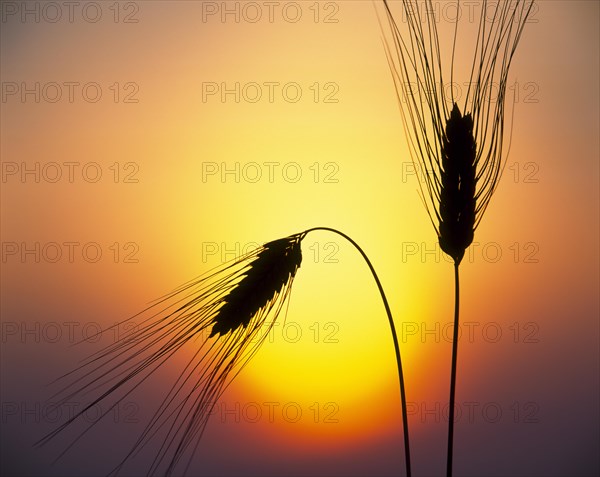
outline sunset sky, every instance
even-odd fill
[[[124,2],[1,2],[0,115],[1,191],[1,473],[11,476],[104,476],[129,449],[177,374],[161,376],[115,410],[57,462],[51,465],[68,440],[37,449],[32,444],[63,421],[46,411],[54,379],[72,369],[83,357],[118,338],[119,328],[97,343],[85,338],[130,316],[176,286],[260,244],[317,226],[335,227],[352,237],[365,251],[379,274],[395,317],[405,369],[415,477],[444,473],[454,289],[452,263],[443,254],[420,197],[377,17],[382,5],[372,1],[218,2],[158,1]],[[455,474],[467,476],[590,476],[599,474],[599,137],[600,125],[599,6],[597,2],[537,0],[511,66],[509,96],[513,131],[503,177],[461,267],[461,321],[457,397],[460,410],[455,433]],[[337,235],[314,231],[302,244],[303,262],[294,281],[290,303],[266,343],[220,399],[190,467],[189,476],[381,476],[404,475],[400,404],[393,346],[384,308],[369,270],[356,250]],[[442,42],[452,40],[456,2],[435,2]],[[139,455],[127,472],[145,476],[147,464]],[[457,51],[457,65],[470,64],[473,50]],[[460,23],[467,33],[474,24],[465,10]],[[392,1],[392,10],[402,26],[401,4]],[[469,77],[462,68],[455,80],[460,88]]]

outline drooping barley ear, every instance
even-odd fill
[[[476,146],[473,134],[473,122],[470,113],[463,116],[455,103],[447,123],[443,140],[440,176],[441,181],[439,211],[439,241],[441,249],[455,260],[456,265],[460,263],[468,246],[472,243],[474,235],[476,210]]]
[[[302,235],[298,234],[268,243],[185,284],[157,300],[146,309],[115,326],[128,322],[134,327],[116,342],[91,355],[77,368],[57,380],[71,380],[51,398],[56,408],[73,399],[81,399],[81,410],[36,443],[45,444],[78,422],[85,429],[58,455],[57,461],[92,427],[83,423],[87,410],[99,405],[103,408],[102,420],[112,410],[176,355],[187,361],[187,365],[175,378],[172,386],[137,441],[111,473],[115,475],[121,471],[131,457],[152,441],[158,440],[161,444],[149,466],[148,475],[170,475],[177,470],[182,459],[187,458],[187,469],[216,403],[229,384],[249,359],[254,355],[272,328],[290,293],[293,280],[302,260],[300,243]]]
[[[172,357],[185,349],[192,356],[184,370],[177,375],[174,383],[133,447],[109,474],[116,475],[121,472],[129,459],[152,441],[158,440],[161,444],[149,466],[148,475],[173,475],[186,455],[187,461],[182,473],[187,471],[215,405],[227,387],[268,336],[290,293],[293,281],[302,261],[301,242],[310,231],[324,230],[336,233],[351,242],[359,251],[369,266],[380,292],[391,328],[398,370],[404,431],[407,474],[410,477],[410,459],[407,418],[407,408],[399,345],[390,307],[376,272],[363,250],[348,236],[334,229],[317,227],[266,244],[247,254],[179,287],[156,301],[144,311],[114,326],[139,319],[138,326],[111,345],[88,357],[82,365],[58,379],[70,378],[71,382],[50,398],[56,408],[75,398],[84,398],[83,409],[37,442],[37,446],[45,444],[82,419],[87,411],[97,405],[103,405],[102,419]],[[87,425],[56,459],[65,454],[93,425]]]

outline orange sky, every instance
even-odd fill
[[[246,248],[315,226],[334,226],[354,238],[370,257],[381,278],[403,338],[402,348],[415,438],[416,467],[436,474],[443,450],[444,425],[421,423],[421,403],[446,402],[451,344],[445,339],[453,305],[452,267],[439,253],[435,234],[419,198],[373,4],[365,1],[298,3],[303,18],[294,23],[292,2],[278,3],[271,23],[263,1],[261,20],[253,24],[251,8],[240,4],[240,19],[208,14],[217,2],[120,2],[119,18],[103,3],[101,20],[93,24],[76,11],[74,21],[46,21],[54,12],[41,10],[39,23],[3,10],[1,74],[2,242],[3,402],[41,401],[44,379],[70,367],[68,321],[79,339],[87,322],[106,326],[135,312],[151,300]],[[474,332],[461,341],[458,401],[498,402],[508,417],[515,402],[538,402],[543,422],[535,429],[503,426],[504,435],[523,443],[542,435],[550,450],[560,448],[559,427],[572,426],[566,434],[598,441],[597,431],[576,427],[586,416],[597,419],[597,404],[574,409],[564,402],[595,403],[598,335],[598,5],[593,2],[539,1],[510,69],[518,92],[508,166],[462,268],[462,316]],[[287,317],[223,398],[226,403],[258,403],[265,413],[269,402],[301,407],[304,417],[295,424],[281,418],[236,426],[211,424],[205,436],[215,455],[202,454],[210,467],[219,463],[219,438],[248,445],[263,438],[280,452],[272,462],[265,447],[239,453],[255,471],[276,474],[296,458],[297,446],[316,463],[306,473],[327,469],[324,448],[343,459],[353,454],[391,456],[400,449],[400,415],[393,349],[384,310],[369,271],[355,250],[336,236],[318,231],[303,242],[304,261],[295,282]],[[586,447],[566,446],[544,470],[591,457]],[[475,448],[497,428],[464,425],[463,440]],[[22,386],[13,375],[32,369],[31,381]],[[458,458],[464,469],[478,473],[477,461]],[[519,460],[525,469],[535,469],[535,455]],[[18,429],[21,436],[35,435],[32,425]],[[451,31],[452,24],[442,18],[440,33]],[[57,340],[47,339],[53,326],[60,330]],[[20,456],[30,455],[23,436]],[[384,475],[395,470],[392,464],[378,470]],[[580,384],[592,380],[592,395]],[[339,422],[321,422],[331,412]],[[506,445],[505,454],[519,453]]]

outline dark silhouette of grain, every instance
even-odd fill
[[[230,382],[264,342],[289,296],[293,280],[302,260],[300,244],[303,234],[296,234],[267,244],[235,260],[228,262],[185,284],[157,300],[144,310],[119,324],[129,323],[135,326],[114,343],[89,356],[82,365],[57,379],[67,384],[50,398],[56,408],[76,398],[82,405],[80,410],[38,441],[38,445],[46,444],[77,422],[84,428],[56,458],[60,458],[93,426],[85,424],[85,413],[96,406],[103,406],[102,419],[117,405],[130,395],[157,371],[172,362],[175,355],[189,363],[177,374],[172,387],[165,390],[165,398],[136,442],[110,474],[117,475],[131,458],[152,440],[162,441],[160,447],[149,463],[148,475],[170,475],[184,465],[181,461],[187,457],[188,465],[215,405]]]
[[[75,398],[82,403],[82,408],[37,442],[37,446],[46,444],[78,422],[85,427],[56,458],[61,458],[94,424],[85,424],[85,413],[99,404],[106,410],[99,418],[105,418],[113,408],[130,395],[159,369],[173,361],[175,354],[188,363],[183,370],[177,370],[172,387],[164,390],[166,396],[137,440],[108,475],[116,475],[126,471],[129,460],[147,445],[158,440],[159,448],[149,459],[147,475],[162,475],[185,474],[216,404],[226,388],[257,351],[271,331],[291,292],[291,286],[302,261],[301,242],[308,233],[319,230],[333,232],[349,241],[361,254],[372,272],[383,301],[391,330],[397,363],[405,441],[406,466],[410,477],[410,461],[406,398],[398,338],[388,302],[376,272],[363,250],[347,235],[328,227],[317,227],[266,244],[236,260],[226,263],[172,291],[121,324],[137,319],[137,326],[114,343],[89,356],[82,365],[55,381],[71,380],[50,399],[56,408]]]
[[[442,250],[454,259],[455,263],[460,263],[466,249],[472,242],[474,237],[476,202],[475,196],[476,190],[476,146],[473,134],[473,122],[470,113],[463,116],[455,102],[450,118],[446,122],[445,135],[443,139],[442,156],[440,175],[441,180],[439,214],[439,242]]]
[[[218,333],[222,335],[231,331],[241,326],[246,327],[251,319],[260,309],[265,307],[282,289],[289,279],[293,278],[301,264],[302,258],[300,243],[297,239],[284,238],[265,244],[262,250],[258,252],[255,260],[251,262],[244,277],[236,287],[223,299],[224,303],[214,320],[211,337]]]
[[[455,295],[454,328],[452,347],[448,429],[447,476],[452,476],[454,419],[459,321],[459,266],[498,185],[506,158],[503,152],[505,103],[509,69],[533,3],[527,0],[483,1],[479,3],[480,13],[476,37],[470,43],[474,50],[470,71],[466,71],[467,87],[459,106],[455,97],[454,68],[460,13],[456,15],[453,38],[446,42],[438,35],[438,22],[448,20],[437,16],[432,0],[401,0],[402,23],[396,22],[389,3],[384,0],[385,13],[391,33],[391,41],[383,40],[398,99],[412,160],[424,181],[419,183],[420,193],[438,237],[440,248],[454,260]],[[440,45],[452,45],[452,52],[448,67],[444,68]]]

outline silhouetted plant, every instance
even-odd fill
[[[162,474],[171,475],[187,456],[186,471],[216,403],[227,387],[261,345],[274,325],[291,292],[291,287],[302,260],[301,242],[309,232],[319,230],[330,231],[342,236],[358,249],[370,268],[381,295],[390,325],[395,349],[400,387],[407,471],[410,476],[410,462],[405,389],[398,341],[392,315],[382,286],[373,266],[364,252],[350,237],[334,229],[318,227],[268,243],[185,284],[157,300],[146,309],[116,326],[135,319],[139,321],[137,328],[123,335],[119,340],[87,358],[81,366],[57,379],[71,381],[51,398],[57,408],[75,397],[87,399],[82,409],[50,433],[38,441],[38,445],[45,444],[84,416],[89,409],[100,404],[106,405],[100,420],[141,385],[178,352],[192,349],[192,357],[177,378],[137,441],[111,473],[118,474],[128,460],[159,435],[161,444],[149,468],[148,475]],[[92,426],[88,426],[64,450],[57,459],[66,453]]]
[[[447,465],[447,476],[452,475],[453,439],[459,319],[459,265],[468,246],[472,243],[475,231],[480,222],[500,179],[505,158],[502,151],[506,92],[509,68],[533,3],[522,0],[508,0],[491,4],[483,0],[467,90],[461,110],[454,97],[454,59],[458,30],[460,4],[458,1],[449,71],[443,69],[435,9],[431,0],[401,0],[403,30],[395,20],[388,2],[384,0],[386,16],[392,35],[392,43],[385,41],[386,52],[400,104],[403,123],[413,161],[424,179],[424,186],[420,185],[422,197],[437,235],[441,249],[454,260],[455,292],[455,307],[449,407],[449,423]]]

